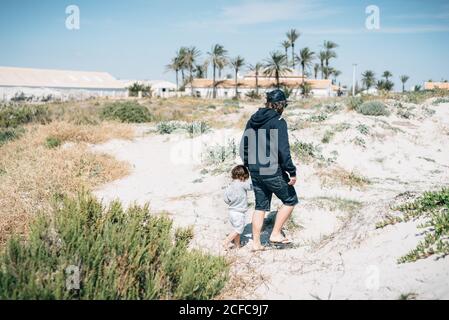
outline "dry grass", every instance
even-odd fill
[[[256,294],[256,289],[263,284],[268,282],[269,278],[257,271],[255,266],[262,263],[260,257],[253,255],[242,262],[242,259],[236,256],[232,256],[232,252],[227,258],[231,267],[229,280],[220,295],[216,297],[217,300],[236,299],[247,299],[248,296],[254,297]]]
[[[104,122],[100,125],[77,125],[66,122],[54,122],[42,128],[41,133],[60,139],[63,142],[86,143],[96,144],[104,142],[114,138],[127,139],[132,139],[134,136],[134,130],[131,125],[125,124]],[[39,139],[42,137],[37,137],[35,138]]]
[[[89,190],[96,186],[125,176],[128,172],[127,165],[109,156],[90,152],[86,143],[100,143],[112,138],[130,138],[134,135],[132,129],[127,125],[105,123],[101,125],[88,125],[78,126],[64,122],[56,122],[49,125],[31,125],[26,127],[26,133],[18,140],[11,142],[0,147],[0,206],[2,210],[0,214],[0,244],[4,244],[7,239],[12,233],[21,234],[26,234],[29,223],[38,210],[49,210],[52,197],[62,194],[74,195],[82,189]],[[63,142],[68,141],[75,143],[75,146],[50,149],[44,143],[49,136],[56,137]]]
[[[371,183],[367,178],[354,171],[350,172],[340,167],[335,167],[331,168],[324,168],[317,173],[321,181],[322,187],[331,187],[339,185],[347,186],[351,188],[363,188],[367,185]]]

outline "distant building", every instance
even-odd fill
[[[288,88],[292,90],[290,98],[301,97],[301,90],[300,86],[304,81],[310,85],[311,90],[309,95],[313,97],[326,97],[335,96],[336,92],[333,87],[331,80],[319,79],[310,79],[304,78],[295,72],[291,72],[284,75],[280,78],[280,84],[281,88]],[[208,98],[213,98],[213,79],[193,79],[194,96]],[[244,98],[248,93],[256,91],[256,77],[254,72],[251,72],[238,79],[238,92],[240,97]],[[235,96],[235,79],[226,79],[224,80],[217,80],[216,88],[217,98],[231,98]],[[262,71],[258,78],[259,94],[276,89],[276,81],[274,77],[266,77]],[[192,94],[191,85],[187,83],[186,88],[187,94]]]
[[[100,97],[123,98],[128,96],[128,92],[125,86],[108,73],[102,72],[94,72],[55,70],[6,67],[0,67],[0,100],[6,101],[17,100],[39,101],[54,100],[80,100],[95,97]]]
[[[177,89],[176,84],[163,80],[123,80],[122,83],[128,88],[134,84],[137,83],[141,85],[147,86],[151,87],[152,96],[156,97],[167,98],[172,97],[177,95]]]
[[[442,89],[449,90],[449,83],[447,82],[425,82],[424,84],[424,88],[425,90]]]

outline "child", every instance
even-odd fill
[[[243,232],[246,222],[246,212],[248,208],[247,191],[252,190],[252,186],[249,180],[249,172],[247,168],[241,164],[232,169],[231,173],[233,181],[227,188],[224,194],[224,200],[227,205],[229,205],[229,216],[230,222],[234,230],[226,239],[224,244],[226,250],[229,246],[233,241],[236,248],[240,248],[240,236]]]

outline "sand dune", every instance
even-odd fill
[[[319,146],[320,158],[304,162],[297,159],[299,182],[296,188],[302,202],[294,212],[294,224],[288,227],[287,233],[295,240],[296,246],[290,249],[251,253],[248,246],[229,254],[233,261],[234,276],[223,298],[304,299],[397,299],[402,295],[410,294],[419,299],[449,299],[449,257],[436,260],[433,256],[413,263],[397,264],[397,259],[415,247],[423,237],[417,227],[419,221],[398,224],[381,229],[375,227],[391,209],[391,205],[425,191],[448,185],[449,179],[449,104],[431,105],[427,103],[413,108],[414,117],[407,119],[394,114],[388,117],[370,117],[343,110],[330,113],[325,121],[303,121],[318,111],[314,109],[292,109],[284,114],[291,131],[291,142],[300,141]],[[195,246],[220,254],[220,244],[229,229],[225,204],[222,200],[222,192],[229,180],[227,173],[212,170],[212,165],[204,163],[204,154],[208,147],[224,144],[231,139],[240,140],[241,130],[229,128],[217,129],[195,138],[190,138],[184,133],[162,135],[152,132],[150,127],[138,126],[139,137],[132,141],[114,140],[102,145],[92,146],[95,151],[108,153],[131,164],[133,169],[128,177],[104,186],[96,191],[97,196],[107,202],[117,198],[126,204],[149,202],[153,212],[168,212],[178,225],[193,225],[195,229]],[[328,144],[321,141],[328,129],[334,134]],[[240,111],[240,115],[255,111],[256,107],[248,105]],[[250,241],[249,225],[243,238]],[[230,114],[229,118],[236,121],[236,114]],[[429,109],[435,110],[435,114],[428,114]],[[273,209],[280,205],[275,200]],[[264,235],[268,235],[269,225]]]

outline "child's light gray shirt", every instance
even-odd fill
[[[229,211],[235,211],[245,213],[248,209],[248,204],[247,191],[252,190],[252,185],[249,179],[243,182],[239,180],[233,180],[231,184],[227,187],[224,193],[224,199],[225,203],[229,205]]]

